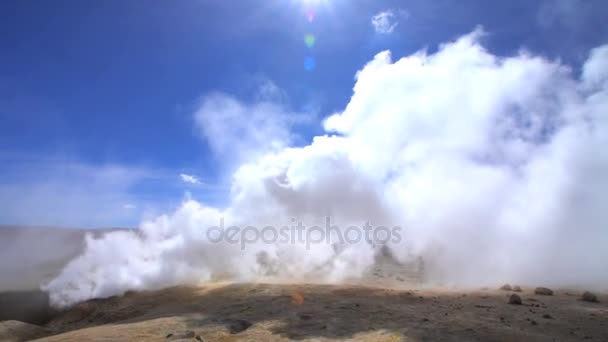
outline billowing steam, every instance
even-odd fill
[[[120,294],[130,289],[145,289],[224,278],[247,281],[269,273],[281,278],[327,281],[336,281],[360,275],[373,263],[377,248],[364,241],[338,246],[327,244],[251,243],[243,250],[239,244],[212,243],[206,230],[223,220],[228,225],[282,226],[291,223],[292,217],[307,223],[321,222],[327,214],[341,227],[366,223],[402,226],[401,241],[387,243],[396,258],[404,261],[419,256],[425,258],[428,282],[442,285],[465,286],[513,282],[525,284],[574,285],[608,288],[608,96],[608,45],[592,50],[580,73],[560,63],[524,52],[504,59],[487,52],[478,42],[483,33],[479,29],[429,54],[423,51],[393,62],[389,51],[381,52],[357,74],[353,96],[343,112],[331,115],[323,122],[327,135],[315,137],[307,147],[285,148],[274,142],[290,135],[284,123],[273,124],[260,119],[260,111],[268,107],[276,117],[281,106],[255,105],[256,118],[267,128],[253,133],[236,132],[231,138],[254,136],[256,143],[272,142],[262,155],[244,163],[234,172],[229,206],[221,210],[189,199],[174,213],[142,224],[140,233],[115,232],[102,239],[88,238],[85,253],[71,262],[46,288],[56,305],[67,305],[90,298]],[[203,103],[204,115],[211,108],[220,108],[216,97],[212,106]],[[279,135],[260,137],[264,131]]]

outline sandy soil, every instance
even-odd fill
[[[562,341],[577,340],[608,341],[608,294],[599,295],[599,304],[581,301],[581,291],[555,289],[553,296],[536,295],[531,287],[517,293],[523,301],[522,305],[508,304],[508,297],[515,292],[496,289],[457,291],[425,289],[420,287],[415,266],[391,268],[397,266],[384,264],[375,267],[360,284],[342,285],[249,283],[245,284],[221,283],[208,285],[175,287],[163,290],[132,293],[119,297],[91,300],[54,315],[53,319],[42,325],[33,325],[15,321],[0,322],[0,341],[20,341],[38,338],[42,341],[117,341],[130,340],[153,341],[229,341],[344,340],[389,341]]]

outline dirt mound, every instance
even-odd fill
[[[26,341],[49,335],[50,331],[40,326],[23,322],[12,320],[6,321],[0,321],[0,341],[9,342],[16,341]]]

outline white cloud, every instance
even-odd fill
[[[201,135],[217,158],[229,169],[239,165],[243,162],[252,160],[267,152],[278,151],[293,143],[297,138],[292,129],[296,126],[307,123],[311,118],[307,115],[289,110],[285,105],[281,97],[281,90],[273,82],[265,81],[258,91],[262,96],[257,101],[250,103],[240,101],[231,96],[220,93],[214,93],[204,97],[194,115],[195,124]]]
[[[399,17],[407,18],[408,14],[406,11],[402,10],[397,11],[391,10],[386,10],[374,15],[371,19],[371,23],[374,28],[375,32],[382,34],[391,34],[398,25],[398,21]]]
[[[496,285],[504,282],[605,288],[608,284],[605,262],[608,258],[605,204],[608,200],[608,121],[604,112],[608,105],[608,66],[603,60],[607,46],[594,50],[583,67],[581,79],[568,66],[523,52],[507,58],[495,56],[480,46],[481,29],[439,47],[436,53],[419,52],[394,61],[389,51],[381,52],[357,73],[354,93],[344,110],[329,117],[324,124],[327,134],[315,137],[307,147],[288,147],[289,126],[274,105],[246,104],[226,96],[210,98],[195,115],[200,116],[226,114],[228,118],[199,119],[207,138],[226,136],[237,141],[211,141],[217,154],[231,159],[233,154],[249,152],[252,143],[266,146],[275,139],[282,144],[248,159],[233,173],[230,200],[222,209],[188,200],[175,212],[144,223],[141,237],[134,234],[112,234],[103,239],[88,241],[87,252],[68,266],[48,287],[53,303],[60,304],[120,293],[128,289],[153,288],[181,283],[206,281],[227,273],[239,280],[253,280],[271,268],[278,278],[335,281],[362,274],[374,261],[375,248],[367,243],[346,246],[338,250],[329,244],[315,244],[309,250],[301,244],[255,244],[242,251],[239,245],[212,244],[205,238],[204,229],[219,224],[222,217],[227,225],[281,226],[294,217],[309,223],[331,214],[334,223],[343,227],[371,220],[374,224],[399,225],[404,229],[402,242],[389,247],[402,262],[421,255],[425,259],[428,282],[464,286]],[[253,117],[253,126],[240,120]],[[111,277],[119,271],[124,277]]]
[[[286,101],[287,96],[284,90],[280,88],[271,80],[263,76],[257,76],[258,84],[256,98],[260,103],[265,101],[269,102],[282,103]]]
[[[181,180],[186,183],[198,185],[202,183],[201,182],[197,176],[181,173],[180,176]]]
[[[134,204],[128,203],[126,204],[124,204],[123,207],[125,210],[132,210],[137,208],[138,207]]]

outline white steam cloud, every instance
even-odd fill
[[[182,173],[180,176],[181,180],[185,183],[193,184],[197,185],[201,184],[201,183],[200,179],[196,176]]]
[[[255,279],[272,265],[275,274],[282,278],[335,281],[360,275],[374,262],[375,249],[365,242],[340,248],[319,243],[308,250],[299,245],[257,243],[243,250],[237,245],[210,243],[204,231],[224,218],[229,224],[244,225],[286,224],[293,217],[310,222],[330,214],[342,227],[370,220],[375,224],[396,224],[404,228],[402,243],[388,245],[399,260],[421,256],[427,261],[427,281],[436,284],[466,286],[512,282],[525,284],[568,285],[608,288],[608,273],[604,270],[608,259],[608,149],[608,45],[592,50],[580,74],[565,65],[523,52],[505,59],[487,52],[479,43],[482,31],[477,30],[428,54],[423,51],[393,62],[388,51],[380,53],[357,74],[353,97],[343,112],[328,116],[323,125],[329,135],[317,136],[307,147],[274,149],[239,167],[234,174],[229,206],[217,209],[189,199],[174,213],[142,224],[140,233],[115,232],[102,239],[87,239],[86,253],[71,262],[60,275],[46,286],[55,305],[68,305],[85,299],[123,293],[127,290],[156,288],[182,283],[204,282],[222,277],[245,281]],[[262,121],[268,130],[244,134],[245,141],[266,147],[289,139],[271,136],[283,123],[266,123],[264,113],[267,109],[274,117],[281,107],[265,104],[249,108],[224,97],[211,97],[196,114],[198,122],[204,122],[212,147],[227,157],[240,154],[226,144],[211,112],[231,108],[240,115],[225,118],[234,128],[227,137],[238,140],[244,123],[237,118],[250,111],[254,120]]]
[[[398,22],[395,13],[391,10],[387,10],[374,15],[371,19],[371,23],[375,31],[376,32],[382,34],[388,34],[392,33],[397,26]]]

